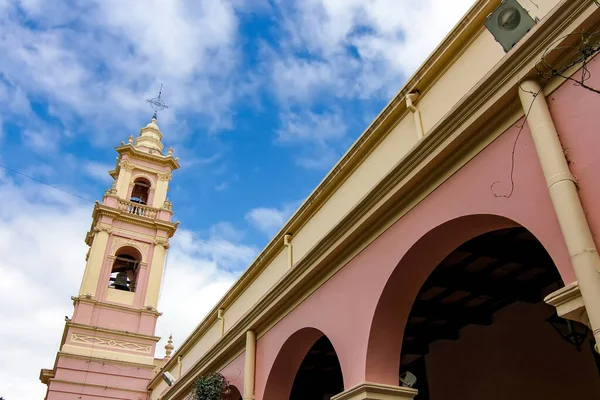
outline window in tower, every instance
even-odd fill
[[[139,265],[139,259],[128,253],[131,252],[120,252],[116,257],[112,267],[109,283],[109,287],[119,290],[134,292],[136,284]]]
[[[151,185],[149,181],[143,178],[139,178],[134,181],[134,185],[131,196],[130,201],[146,205],[148,201],[149,193]]]

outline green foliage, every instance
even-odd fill
[[[229,394],[230,389],[229,384],[225,377],[219,373],[212,373],[206,376],[202,376],[197,379],[195,386],[195,400],[222,400],[223,396]]]

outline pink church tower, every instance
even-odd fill
[[[73,298],[74,310],[72,319],[67,318],[60,346],[53,369],[42,369],[39,379],[48,386],[46,400],[93,399],[148,399],[147,384],[165,361],[154,358],[155,347],[160,338],[154,335],[157,320],[160,315],[157,308],[167,249],[178,224],[171,221],[173,212],[167,194],[172,171],[180,167],[170,148],[163,154],[162,134],[157,125],[155,116],[149,124],[142,128],[137,138],[129,137],[128,142],[116,147],[118,155],[116,168],[108,173],[115,179],[112,187],[106,191],[101,203],[97,202],[93,211],[91,228],[84,239],[90,247],[79,293]]]

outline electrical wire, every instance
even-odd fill
[[[12,168],[2,164],[0,164],[0,167],[4,168],[4,169],[9,171],[27,178],[40,184],[45,185],[54,189],[70,195],[78,198],[82,200],[94,203],[94,201],[88,198],[79,195],[61,188],[46,182],[40,180],[36,178],[18,170]]]
[[[491,184],[490,188],[494,197],[503,198],[509,198],[513,195],[515,188],[515,183],[514,176],[516,160],[515,160],[518,141],[524,128],[536,98],[543,90],[543,84],[537,93],[530,92],[533,96],[533,100],[529,106],[524,119],[518,128],[518,131],[514,140],[511,153],[510,181],[510,189],[508,193],[504,194],[500,194],[495,191],[494,188],[496,184],[500,183],[500,181],[496,181]],[[524,90],[520,87],[519,85],[519,90]]]
[[[535,68],[539,78],[543,81],[538,92],[536,93],[531,92],[533,99],[520,126],[513,143],[511,154],[510,179],[510,191],[505,194],[499,194],[493,189],[500,181],[493,182],[490,188],[494,197],[510,198],[513,194],[515,189],[515,182],[514,178],[515,168],[515,157],[517,144],[528,118],[530,112],[537,96],[541,94],[546,84],[554,78],[560,78],[566,81],[571,81],[576,85],[597,94],[600,94],[600,90],[586,84],[586,81],[590,79],[592,75],[587,66],[589,62],[596,54],[600,52],[600,31],[596,31],[589,33],[572,33],[561,37],[555,40],[547,47]],[[562,66],[558,66],[549,60],[552,53],[559,52],[567,52],[568,50],[574,53]],[[564,41],[573,36],[579,37],[579,41],[574,45],[559,46],[553,47],[558,43]],[[565,74],[572,68],[580,65],[581,77],[577,79]],[[595,0],[595,4],[600,7],[600,0]],[[519,90],[524,90],[522,89],[519,84]]]

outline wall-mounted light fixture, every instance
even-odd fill
[[[560,336],[565,340],[573,345],[579,350],[581,350],[581,346],[587,337],[589,329],[586,325],[565,319],[561,318],[555,313],[545,320],[560,334]]]

